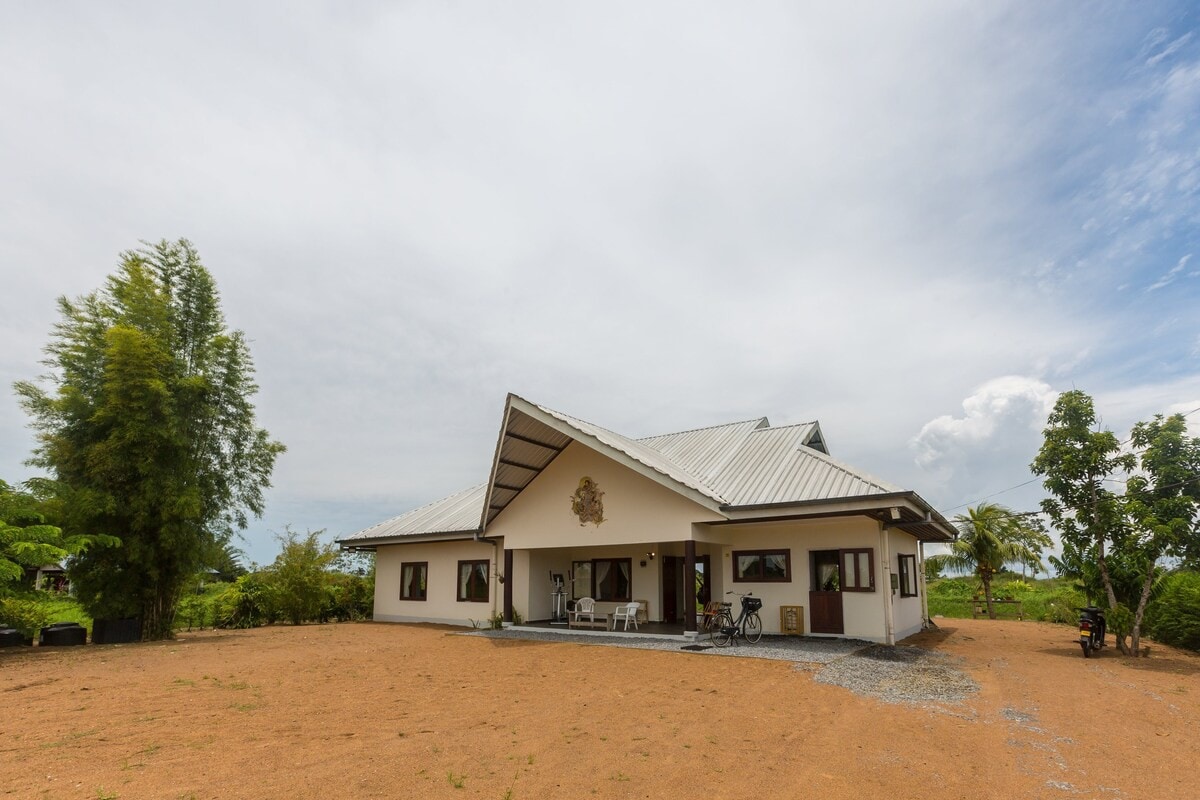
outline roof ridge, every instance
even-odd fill
[[[668,436],[676,436],[684,434],[710,430],[718,428],[737,426],[752,422],[767,422],[767,428],[755,428],[753,432],[758,430],[771,429],[769,421],[765,415],[760,417],[700,427],[678,431],[674,431],[633,439],[632,441],[641,442],[650,439],[660,438]]]
[[[790,424],[786,425],[772,426],[764,428],[759,428],[751,431],[751,434],[770,431],[779,431],[813,425],[819,424],[819,420],[814,419],[809,421]]]

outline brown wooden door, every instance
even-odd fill
[[[684,559],[679,557],[665,556],[662,560],[662,583],[663,621],[667,623],[676,623],[681,619],[680,612],[680,583],[683,577],[684,565]]]
[[[842,597],[841,591],[810,591],[809,596],[811,633],[840,634],[844,633]]]
[[[811,583],[812,589],[809,594],[810,625],[812,633],[844,634],[843,610],[840,573],[841,563],[840,551],[836,550],[811,551]]]

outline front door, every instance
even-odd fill
[[[667,623],[677,623],[683,621],[689,607],[687,601],[687,589],[689,582],[684,579],[686,559],[678,556],[664,556],[662,560],[663,621]],[[710,574],[710,558],[707,554],[695,558],[696,574],[690,584],[694,589],[693,614],[697,605],[701,608],[711,599]]]
[[[677,623],[680,619],[680,608],[684,601],[682,589],[684,566],[685,559],[681,557],[666,556],[662,558],[663,619],[664,623]]]
[[[840,554],[838,550],[814,551],[810,555],[812,572],[809,597],[811,633],[840,634],[844,633],[843,612],[840,573]]]

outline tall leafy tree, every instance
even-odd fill
[[[1121,497],[1109,488],[1113,475],[1132,469],[1135,463],[1134,456],[1120,452],[1120,443],[1111,431],[1099,429],[1092,398],[1078,389],[1060,394],[1048,419],[1043,444],[1031,467],[1033,473],[1044,477],[1043,484],[1051,496],[1042,502],[1042,509],[1049,517],[1064,543],[1064,551],[1094,561],[1110,610],[1119,607],[1106,557],[1108,549],[1121,534],[1125,521]]]
[[[1158,414],[1151,421],[1137,423],[1129,440],[1139,452],[1139,471],[1128,479],[1124,499],[1129,522],[1116,544],[1135,566],[1142,580],[1130,632],[1131,642],[1128,651],[1139,655],[1141,627],[1154,584],[1164,571],[1160,563],[1164,557],[1181,557],[1200,550],[1200,533],[1196,525],[1200,491],[1200,439],[1188,436],[1184,415],[1177,414],[1165,418]]]
[[[962,572],[972,572],[980,579],[990,619],[996,619],[990,582],[1008,563],[1029,564],[1040,563],[1036,553],[1023,543],[1029,536],[1029,526],[1024,517],[999,504],[984,503],[955,518],[955,523],[960,532],[949,553],[935,555],[926,560],[938,569],[945,567]]]
[[[185,584],[213,550],[246,525],[249,514],[260,515],[273,466],[284,447],[257,426],[251,399],[257,390],[251,357],[243,333],[226,328],[215,283],[190,242],[180,239],[126,252],[102,289],[76,299],[59,299],[60,317],[45,352],[50,372],[41,382],[19,381],[15,387],[39,437],[31,463],[49,469],[64,488],[64,526],[69,530],[120,538],[121,547],[95,546],[76,559],[71,574],[77,593],[94,616],[141,616],[143,639],[169,638],[176,605]]]

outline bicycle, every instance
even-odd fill
[[[762,623],[758,611],[762,606],[762,600],[749,593],[745,594],[730,591],[725,594],[737,594],[741,600],[741,613],[735,622],[732,617],[732,603],[724,602],[720,604],[720,609],[708,622],[707,626],[712,642],[718,647],[728,646],[739,634],[750,644],[758,643],[762,635]]]

